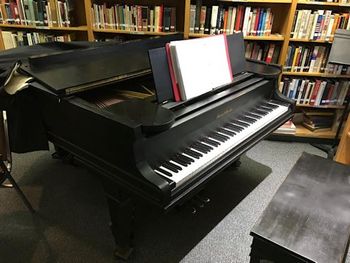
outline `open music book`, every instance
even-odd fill
[[[181,95],[181,100],[187,100],[199,96],[225,84],[229,84],[233,80],[227,43],[226,40],[226,35],[219,35],[203,38],[170,42],[169,49],[171,55],[173,74],[174,72],[173,88],[174,90],[174,83],[177,84]]]

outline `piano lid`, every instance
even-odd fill
[[[182,35],[171,35],[169,36],[127,42],[115,45],[110,45],[80,50],[75,50],[60,52],[53,54],[37,56],[28,58],[28,60],[23,62],[21,69],[35,78],[58,95],[67,95],[98,87],[108,84],[151,73],[147,50],[163,46],[170,41],[182,39]]]

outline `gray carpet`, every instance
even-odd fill
[[[165,215],[155,208],[141,202],[137,203],[135,230],[135,250],[129,262],[248,262],[251,242],[249,231],[303,151],[324,156],[323,153],[307,144],[262,141],[242,157],[242,164],[239,169],[229,168],[216,177],[205,190],[203,194],[210,198],[211,202],[203,208],[198,208],[198,214],[192,215],[192,205],[186,205]],[[98,178],[84,169],[53,160],[48,152],[38,152],[28,154],[14,155],[13,175],[37,211],[37,215],[32,217],[12,189],[0,189],[0,262],[116,262],[113,258],[114,241],[108,225],[109,217],[107,206]]]

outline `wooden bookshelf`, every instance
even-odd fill
[[[335,7],[350,7],[350,4],[345,4],[330,2],[325,2],[309,1],[298,1],[298,4],[303,5],[313,5],[318,6]]]
[[[336,132],[331,130],[329,131],[316,131],[314,132],[309,130],[303,126],[297,124],[296,127],[296,132],[294,136],[300,137],[313,138],[334,139],[333,138],[335,137],[336,133]]]
[[[84,40],[95,41],[101,38],[107,38],[122,35],[126,40],[128,35],[133,39],[139,37],[147,37],[160,36],[174,34],[174,32],[159,32],[137,31],[110,29],[98,29],[94,27],[94,23],[92,11],[92,7],[94,3],[101,4],[105,2],[132,5],[143,5],[152,6],[164,4],[163,6],[176,7],[176,29],[177,33],[183,33],[185,39],[189,38],[206,37],[209,35],[190,33],[191,5],[195,4],[197,0],[169,0],[165,1],[155,0],[143,0],[135,1],[131,0],[121,1],[97,0],[84,0],[75,2],[73,13],[74,17],[74,26],[67,27],[32,26],[9,24],[0,24],[0,31],[9,31],[42,32],[46,34],[50,32],[54,35],[61,34],[67,34],[74,35],[74,39],[79,40]],[[264,8],[271,8],[274,15],[273,24],[270,36],[246,36],[244,39],[248,41],[256,41],[267,42],[269,45],[275,43],[280,47],[280,53],[278,59],[278,63],[283,65],[286,59],[289,44],[323,45],[329,47],[333,41],[318,40],[298,39],[291,38],[291,33],[294,17],[297,9],[328,9],[342,13],[346,13],[350,11],[350,4],[311,1],[293,0],[220,0],[216,1],[203,1],[203,4],[209,6],[222,4],[226,8],[233,6],[249,6],[253,8],[261,7]],[[309,77],[343,79],[350,79],[350,75],[337,75],[321,73],[307,72],[283,72],[281,76]],[[302,127],[298,127],[296,136],[327,138],[334,136],[334,132],[313,133]],[[327,108],[337,110],[343,110],[344,106],[328,106],[316,108]],[[0,34],[0,49],[3,48],[2,34]],[[304,105],[297,105],[297,108],[308,107]],[[6,0],[0,0],[0,4],[6,3]]]
[[[93,29],[92,28],[93,32],[100,33],[105,33],[118,34],[122,34],[139,35],[143,35],[158,36],[173,35],[179,33],[177,32],[157,32],[139,31],[122,30],[110,29]]]
[[[69,27],[58,27],[40,26],[33,26],[23,25],[5,24],[0,24],[0,28],[4,29],[6,28],[10,29],[23,30],[50,30],[69,31],[88,31],[87,26]]]
[[[334,105],[322,105],[316,106],[312,105],[300,104],[296,104],[297,107],[303,108],[307,108],[324,109],[344,109],[345,107],[346,106]]]
[[[325,43],[332,44],[333,41],[321,40],[314,40],[304,39],[300,39],[290,38],[290,42],[298,42],[313,43]]]
[[[245,36],[244,39],[247,40],[252,40],[269,41],[284,41],[285,37],[283,35],[277,34],[273,34],[269,36]]]
[[[265,41],[284,41],[284,36],[276,34],[273,34],[269,36],[245,36],[244,39],[247,40]],[[189,33],[189,38],[207,37],[211,35],[205,34]]]
[[[281,74],[286,75],[295,76],[312,77],[330,78],[346,78],[344,79],[350,78],[350,75],[345,75],[329,74],[314,72],[284,72]]]
[[[277,4],[281,4],[279,3],[286,4],[291,4],[292,1],[290,0],[271,0],[267,1],[261,0],[218,0],[221,2],[239,3],[260,3]]]

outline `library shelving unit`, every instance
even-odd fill
[[[0,26],[0,49],[5,49],[5,45],[6,39],[2,39],[5,34],[1,32],[10,32],[16,35],[19,31],[23,35],[32,34],[36,33],[41,35],[64,36],[69,36],[69,40],[89,40],[88,35],[88,28],[84,1],[70,1],[73,5],[68,8],[66,4],[64,7],[64,1],[50,0],[46,1],[42,1],[39,3],[47,3],[47,5],[54,5],[58,6],[58,2],[62,3],[62,7],[67,12],[66,16],[63,12],[62,17],[61,24],[55,23],[51,24],[47,23],[48,17],[43,13],[47,14],[44,6],[38,8],[37,1],[32,1],[0,0],[1,21]],[[28,20],[32,16],[37,18],[34,20]],[[54,9],[50,11],[57,13],[58,11]],[[59,21],[56,18],[55,21]],[[17,4],[20,5],[18,8]]]
[[[225,11],[241,6],[261,10],[269,10],[274,16],[268,34],[263,33],[259,35],[249,33],[244,36],[246,43],[260,43],[269,45],[272,43],[280,48],[276,62],[284,66],[288,53],[289,45],[306,45],[313,46],[318,45],[331,47],[332,43],[331,39],[313,40],[302,38],[292,38],[291,33],[296,12],[302,9],[318,10],[322,9],[342,13],[350,13],[350,3],[318,2],[295,0],[205,0],[139,0],[135,1],[127,0],[25,0],[26,3],[32,4],[41,2],[51,6],[49,11],[53,12],[54,5],[68,8],[67,12],[71,19],[71,23],[62,25],[42,23],[22,23],[15,19],[9,20],[8,13],[14,10],[10,3],[22,3],[24,0],[0,0],[0,8],[2,15],[0,19],[0,50],[5,48],[2,32],[17,32],[32,33],[37,32],[42,34],[59,35],[70,35],[70,40],[84,40],[95,41],[120,38],[122,40],[166,35],[182,32],[185,38],[205,37],[209,35],[191,30],[191,25],[193,17],[193,6],[199,3],[203,6],[218,6]],[[148,8],[147,13],[155,18],[157,12],[156,7],[160,6],[173,8],[175,16],[175,27],[170,30],[155,30],[149,23],[146,28],[126,27],[120,27],[115,24],[111,24],[109,19],[113,19],[113,15],[107,10],[117,5],[128,5],[132,14],[135,5]],[[329,74],[321,72],[297,72],[283,71],[282,77],[297,78],[314,78],[343,80],[350,79],[350,75]],[[320,132],[312,132],[298,125],[294,138],[313,138],[332,139],[336,131]],[[313,106],[297,105],[297,109],[309,108],[322,109],[326,108],[336,111],[345,110],[341,105]],[[101,20],[105,23],[101,26]]]
[[[311,10],[310,12],[318,10],[329,10],[336,13],[349,13],[350,9],[350,4],[348,3],[325,2],[293,0],[290,15],[288,19],[289,23],[287,31],[290,33],[285,36],[284,44],[284,48],[282,51],[280,60],[284,66],[288,57],[288,47],[291,45],[299,46],[304,45],[312,48],[317,45],[327,47],[329,52],[332,44],[332,39],[323,37],[322,39],[311,39],[306,36],[302,38],[295,37],[291,37],[293,28],[293,23],[297,22],[297,14],[298,10]],[[313,132],[307,129],[300,124],[296,124],[296,131],[292,139],[303,141],[304,138],[308,141],[318,141],[319,139],[323,141],[330,141],[335,138],[338,125],[343,125],[335,120],[332,129],[329,131],[321,131]],[[282,78],[287,77],[292,78],[315,79],[339,81],[344,81],[350,79],[350,75],[346,74],[331,74],[324,72],[299,72],[283,71]],[[335,116],[340,116],[345,107],[341,105],[322,105],[314,106],[301,104],[297,104],[297,110],[310,109],[312,110],[327,109],[335,111]],[[283,137],[287,135],[279,135]]]

